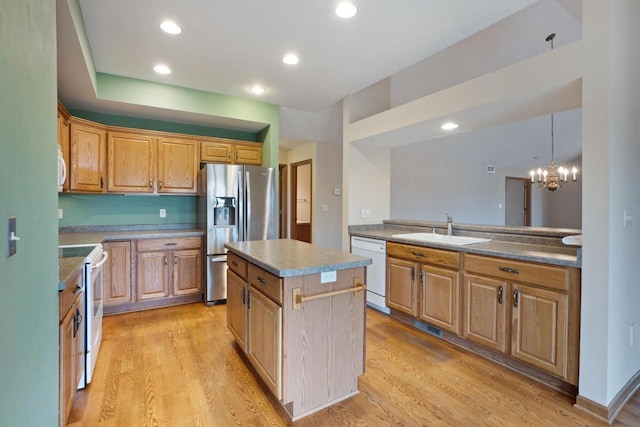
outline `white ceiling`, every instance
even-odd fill
[[[112,74],[263,101],[300,110],[316,112],[325,110],[343,98],[403,69],[475,33],[531,4],[537,0],[355,0],[359,12],[352,20],[342,20],[334,15],[335,0],[245,0],[223,1],[201,0],[110,0],[106,1],[78,0],[89,44],[89,54],[97,72]],[[251,130],[251,123],[223,123],[206,116],[139,107],[96,99],[67,3],[75,0],[58,0],[59,97],[73,108]],[[181,35],[169,36],[158,28],[161,21],[170,18],[184,27]],[[281,57],[288,52],[296,52],[301,62],[293,67],[282,64]],[[173,71],[169,76],[158,75],[151,69],[158,61],[169,65]],[[247,88],[253,83],[260,83],[267,87],[267,93],[260,97],[250,94]]]

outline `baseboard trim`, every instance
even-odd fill
[[[625,385],[617,394],[608,406],[605,406],[591,400],[581,395],[577,395],[574,407],[578,409],[591,414],[591,415],[604,421],[611,425],[624,406],[628,401],[640,387],[640,371],[638,371]]]

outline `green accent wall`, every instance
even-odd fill
[[[63,210],[63,219],[59,220],[59,226],[117,225],[160,224],[196,224],[196,196],[141,196],[117,195],[73,194],[64,193],[59,196],[59,208]],[[166,218],[160,218],[159,213],[160,209],[166,209]]]
[[[58,230],[56,211],[58,200],[56,183],[57,173],[57,144],[56,2],[52,0],[3,1],[0,10],[0,133],[0,218],[2,242],[0,246],[0,326],[0,426],[57,426],[58,421],[58,260],[57,256]],[[17,253],[7,259],[5,249],[6,220],[12,216],[17,217]]]
[[[125,116],[113,115],[97,112],[68,109],[71,115],[106,125],[148,130],[177,133],[191,135],[227,138],[255,142],[263,142],[266,129],[257,133],[188,124]]]

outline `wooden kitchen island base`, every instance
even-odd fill
[[[365,266],[371,263],[370,259],[318,247],[294,240],[270,240],[232,243],[227,244],[228,254],[227,306],[228,326],[241,350],[293,421],[350,397],[358,393],[358,377],[364,373],[365,320]]]

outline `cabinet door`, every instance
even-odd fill
[[[560,292],[542,289],[520,284],[514,283],[512,294],[512,331],[511,352],[513,357],[562,377],[567,377],[568,323],[568,296]]]
[[[251,286],[248,304],[248,336],[247,355],[252,364],[275,396],[280,400],[282,395],[282,308]]]
[[[59,393],[60,397],[59,416],[60,420],[59,425],[64,426],[71,410],[76,389],[74,385],[76,358],[74,334],[75,328],[75,307],[72,305],[71,309],[67,312],[59,326],[59,349],[60,353],[59,358],[60,369],[59,376]]]
[[[152,252],[150,253],[138,253],[136,266],[137,270],[137,300],[144,300],[167,297],[168,295],[168,277],[169,252]]]
[[[107,242],[103,244],[103,248],[108,254],[108,259],[104,269],[105,284],[103,288],[104,294],[104,306],[110,306],[129,303],[133,302],[131,287],[131,241],[123,241],[121,242]]]
[[[235,144],[234,149],[235,163],[239,164],[256,165],[262,165],[262,146],[257,144],[253,145],[247,145]]]
[[[387,276],[386,305],[390,308],[398,310],[413,316],[418,316],[417,303],[418,299],[417,290],[417,282],[416,277],[418,273],[416,264],[404,260],[388,257],[387,260]]]
[[[420,288],[420,295],[419,318],[424,321],[441,328],[458,334],[458,318],[459,294],[458,273],[454,271],[438,268],[431,266],[422,266],[420,276],[421,281]]]
[[[172,253],[173,263],[173,296],[197,294],[202,293],[202,250],[185,250],[183,251],[176,251]]]
[[[145,134],[110,132],[108,148],[108,192],[154,193],[155,189],[155,165],[156,139]]]
[[[246,301],[248,297],[248,288],[245,281],[228,268],[227,273],[227,301],[226,305],[227,313],[227,325],[241,349],[246,353],[247,349],[247,308]]]
[[[104,127],[87,123],[72,120],[70,127],[71,136],[70,145],[70,165],[68,165],[70,170],[70,191],[103,192],[106,190],[105,180],[106,148],[106,132]]]
[[[176,193],[197,194],[197,178],[199,159],[197,148],[197,143],[193,141],[163,138],[158,141],[158,193]]]
[[[463,321],[462,334],[465,338],[501,352],[507,353],[507,338],[506,329],[508,325],[507,321],[508,293],[508,287],[507,282],[477,275],[465,274],[463,281]]]
[[[203,141],[201,144],[201,160],[204,162],[227,163],[232,163],[233,144],[230,142],[214,141]]]

